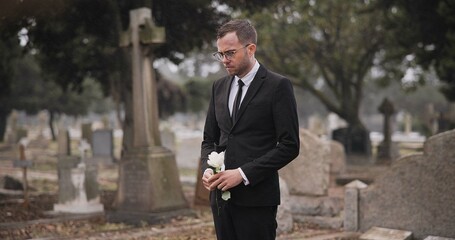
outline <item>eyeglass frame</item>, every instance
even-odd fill
[[[253,44],[249,43],[242,47],[237,49],[229,50],[222,52],[216,52],[212,53],[213,58],[218,61],[221,62],[222,62],[225,57],[228,60],[232,60],[232,59],[237,52],[237,51],[245,48]]]

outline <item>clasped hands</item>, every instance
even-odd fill
[[[241,175],[239,170],[237,169],[233,169],[227,170],[214,174],[213,169],[209,169],[204,172],[204,173],[202,177],[202,181],[205,188],[210,191],[214,190],[217,188],[222,191],[226,191],[236,186],[242,182],[243,180],[242,175]]]

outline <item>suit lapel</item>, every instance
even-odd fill
[[[231,86],[234,78],[234,76],[230,77],[227,77],[225,82],[224,85],[224,94],[223,99],[224,103],[223,106],[224,112],[227,114],[224,114],[224,120],[230,124],[232,126],[233,124],[229,109],[229,98]]]
[[[239,109],[237,121],[241,118],[246,109],[246,107],[249,103],[254,97],[264,82],[267,72],[267,70],[261,65],[256,74],[251,84],[248,88],[247,92],[241,104]],[[236,122],[233,122],[233,127],[235,126]]]

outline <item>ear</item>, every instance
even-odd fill
[[[256,45],[254,44],[250,44],[247,48],[248,54],[250,57],[254,55],[256,51]]]

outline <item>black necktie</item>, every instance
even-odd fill
[[[238,81],[238,91],[236,95],[233,107],[232,114],[232,118],[233,122],[235,122],[237,118],[237,115],[241,100],[242,96],[242,88],[244,85],[243,81],[240,78]]]

